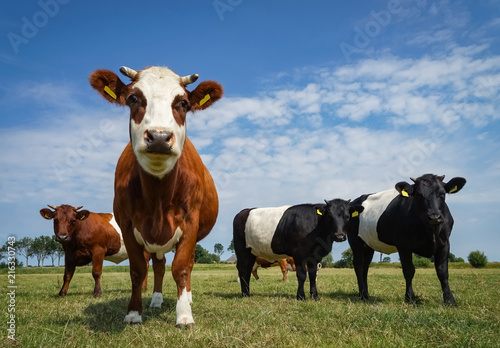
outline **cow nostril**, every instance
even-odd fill
[[[144,135],[144,138],[147,143],[149,143],[149,144],[154,142],[155,136],[153,132],[154,131],[147,130]]]

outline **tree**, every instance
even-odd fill
[[[54,268],[54,259],[57,257],[59,248],[63,249],[62,248],[60,243],[59,243],[55,240],[55,236],[52,236],[52,237],[48,243],[47,246],[47,257],[48,255],[51,259],[52,261],[52,265]]]
[[[471,252],[468,257],[468,260],[472,267],[477,268],[481,268],[485,267],[488,261],[486,255],[482,252],[478,250]]]
[[[353,253],[351,248],[346,249],[343,253],[342,251],[341,258],[339,261],[335,262],[334,267],[337,268],[353,268]]]
[[[218,243],[217,242],[214,246],[214,253],[217,255],[221,256],[224,252],[224,248],[222,244]]]
[[[49,255],[51,248],[50,246],[52,242],[51,238],[47,236],[39,236],[41,237],[37,237],[33,240],[32,247],[33,254],[37,257],[38,267],[41,267],[39,266],[44,267],[44,259]]]
[[[321,261],[321,263],[322,267],[329,268],[333,267],[334,266],[333,257],[332,253],[330,251]]]
[[[382,262],[385,263],[389,263],[391,262],[391,258],[388,256],[387,256],[383,258]]]
[[[195,250],[195,263],[206,264],[216,263],[220,262],[220,258],[218,255],[212,254],[211,254],[205,249],[198,244],[197,243]]]
[[[230,245],[227,249],[227,250],[232,252],[233,253],[235,252],[234,245],[234,239],[232,239],[230,243]]]
[[[29,267],[29,258],[33,256],[34,254],[32,246],[33,242],[33,239],[29,237],[25,237],[16,242],[16,249],[17,253],[26,258],[26,267]]]

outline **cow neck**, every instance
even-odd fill
[[[146,172],[143,168],[139,166],[140,170],[140,177],[142,193],[146,206],[150,206],[150,208],[163,206],[166,207],[171,203],[174,195],[174,191],[178,177],[179,167],[177,162],[171,171],[166,174],[161,178],[159,178]]]

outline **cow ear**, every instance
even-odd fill
[[[209,107],[223,96],[223,89],[221,85],[217,82],[213,81],[203,81],[192,91],[188,93],[189,101],[191,105],[191,111],[203,110]]]
[[[88,210],[82,210],[77,212],[77,216],[76,219],[79,220],[83,220],[87,219],[90,213]]]
[[[354,218],[358,216],[364,211],[364,207],[361,205],[350,205],[349,208],[349,213],[352,218]]]
[[[49,220],[53,219],[54,215],[53,216],[53,211],[47,208],[44,208],[40,210],[40,213],[43,218]]]
[[[411,196],[413,192],[413,185],[403,181],[404,182],[400,182],[395,185],[395,188],[402,196],[407,197]]]
[[[449,182],[445,184],[445,190],[446,192],[451,194],[456,193],[462,189],[466,182],[466,179],[461,177],[454,177],[456,178],[452,178]]]
[[[126,86],[114,72],[108,70],[100,69],[102,70],[97,70],[92,73],[89,78],[90,85],[102,96],[107,100],[112,103],[119,104],[123,106],[126,105],[125,96],[126,90]]]

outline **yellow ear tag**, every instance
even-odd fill
[[[207,102],[211,98],[209,94],[207,94],[201,101],[200,99],[199,105],[201,106]]]
[[[359,215],[358,211],[354,211],[351,216],[351,217],[355,218],[354,217],[360,216]]]
[[[401,195],[405,197],[409,197],[409,195],[404,189],[401,191]]]
[[[104,89],[105,92],[114,99],[116,100],[117,97],[115,93],[107,86],[105,86]]]
[[[48,219],[50,219],[50,216],[47,214],[45,214],[45,218]]]
[[[323,215],[319,209],[317,209],[317,214],[319,215]]]
[[[456,186],[452,188],[449,192],[449,193],[453,193],[457,191],[458,191],[458,187]]]
[[[81,216],[80,220],[83,220],[87,217],[84,215],[82,216]]]

